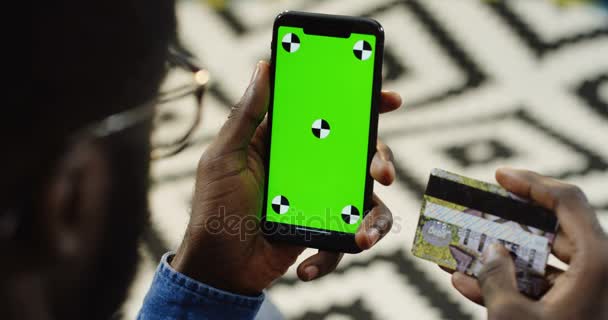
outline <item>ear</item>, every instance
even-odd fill
[[[52,261],[86,260],[87,256],[95,252],[100,242],[107,212],[106,207],[106,201],[110,182],[109,165],[100,147],[90,143],[76,146],[59,160],[57,168],[52,175],[45,189],[41,203],[40,212],[36,212],[34,222],[34,235],[39,236],[40,248],[47,249],[39,256],[47,256]]]

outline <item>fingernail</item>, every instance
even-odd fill
[[[372,228],[367,231],[368,238],[370,243],[370,246],[372,246],[379,240],[380,236],[380,235],[379,231],[375,228]]]
[[[261,61],[259,61],[256,65],[254,72],[251,77],[250,82],[251,83],[255,80],[259,72],[260,67],[261,63]]]
[[[312,265],[307,267],[304,270],[305,276],[306,274],[306,280],[308,281],[312,280],[318,276],[319,270],[317,266]]]
[[[482,255],[482,261],[485,263],[489,263],[493,261],[497,260],[501,258],[501,252],[500,254],[501,246],[502,245],[497,244],[493,244],[485,250],[484,251]]]

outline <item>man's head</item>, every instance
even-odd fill
[[[3,278],[0,282],[0,308],[15,318],[38,317],[49,311],[53,318],[107,318],[122,302],[135,269],[137,240],[146,221],[147,203],[146,197],[149,151],[149,124],[143,124],[99,141],[70,143],[71,135],[93,122],[148,101],[156,95],[165,72],[165,63],[169,42],[175,38],[175,16],[173,0],[106,0],[78,1],[66,0],[58,2],[43,2],[33,7],[32,46],[32,69],[33,79],[30,94],[33,98],[31,105],[18,106],[3,126],[2,138],[6,141],[0,167],[3,179],[0,185],[0,248],[6,254],[0,269]]]

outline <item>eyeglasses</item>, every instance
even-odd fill
[[[188,118],[190,122],[184,126],[178,123],[178,127],[162,139],[152,139],[151,158],[153,160],[172,156],[187,148],[191,138],[201,121],[203,97],[209,80],[209,74],[207,70],[198,66],[193,56],[183,49],[175,46],[170,46],[168,59],[167,63],[170,71],[179,71],[186,73],[187,81],[167,91],[163,91],[153,99],[133,108],[109,116],[83,128],[68,138],[68,143],[80,143],[105,138],[124,131],[154,119],[162,123],[162,119],[169,114],[173,114],[177,110],[171,110],[181,99],[194,98],[194,103],[188,115],[181,118]],[[23,205],[0,211],[0,239],[13,237],[24,217],[18,213],[23,211]],[[179,108],[188,106],[184,104],[179,104]]]
[[[170,109],[177,101],[187,98],[194,98],[194,104],[187,118],[191,118],[190,123],[175,130],[163,138],[152,138],[151,160],[160,159],[176,155],[187,147],[191,138],[201,121],[203,99],[209,79],[209,71],[198,66],[193,56],[183,49],[170,45],[167,64],[170,70],[179,70],[188,74],[188,81],[169,90],[163,91],[153,99],[133,108],[107,117],[84,128],[70,138],[75,142],[85,139],[95,139],[104,138],[126,130],[146,121],[155,119],[155,128],[162,123],[164,119],[173,114]],[[179,107],[188,107],[183,104]]]

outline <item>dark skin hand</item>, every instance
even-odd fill
[[[240,294],[257,295],[288,270],[305,248],[288,244],[268,242],[261,234],[256,217],[261,210],[264,186],[267,133],[268,125],[265,116],[268,108],[269,94],[269,65],[265,62],[259,62],[247,90],[239,103],[233,108],[229,117],[216,138],[202,156],[199,161],[190,222],[183,240],[171,264],[177,271],[217,288]],[[364,219],[355,237],[356,244],[363,250],[369,249],[390,231],[392,224],[392,214],[378,197],[374,195],[373,208]],[[316,254],[303,261],[298,267],[297,272],[299,278],[304,281],[317,279],[333,271],[344,254],[319,250]],[[384,185],[390,185],[395,177],[391,150],[379,140],[370,170],[373,178]],[[388,112],[399,108],[402,100],[397,93],[384,91],[382,95],[380,112]]]
[[[568,270],[564,271],[551,267],[547,268],[546,277],[552,287],[537,301],[531,300],[518,292],[515,277],[515,267],[506,249],[499,245],[492,246],[482,257],[485,263],[478,280],[458,272],[453,273],[452,283],[459,292],[472,301],[486,306],[489,319],[545,319],[550,320],[573,319],[608,319],[608,237],[602,229],[594,212],[584,194],[579,188],[533,172],[503,168],[496,171],[496,179],[506,189],[518,195],[529,199],[555,212],[560,222],[560,229],[554,243],[552,253],[560,260],[569,265]]]

